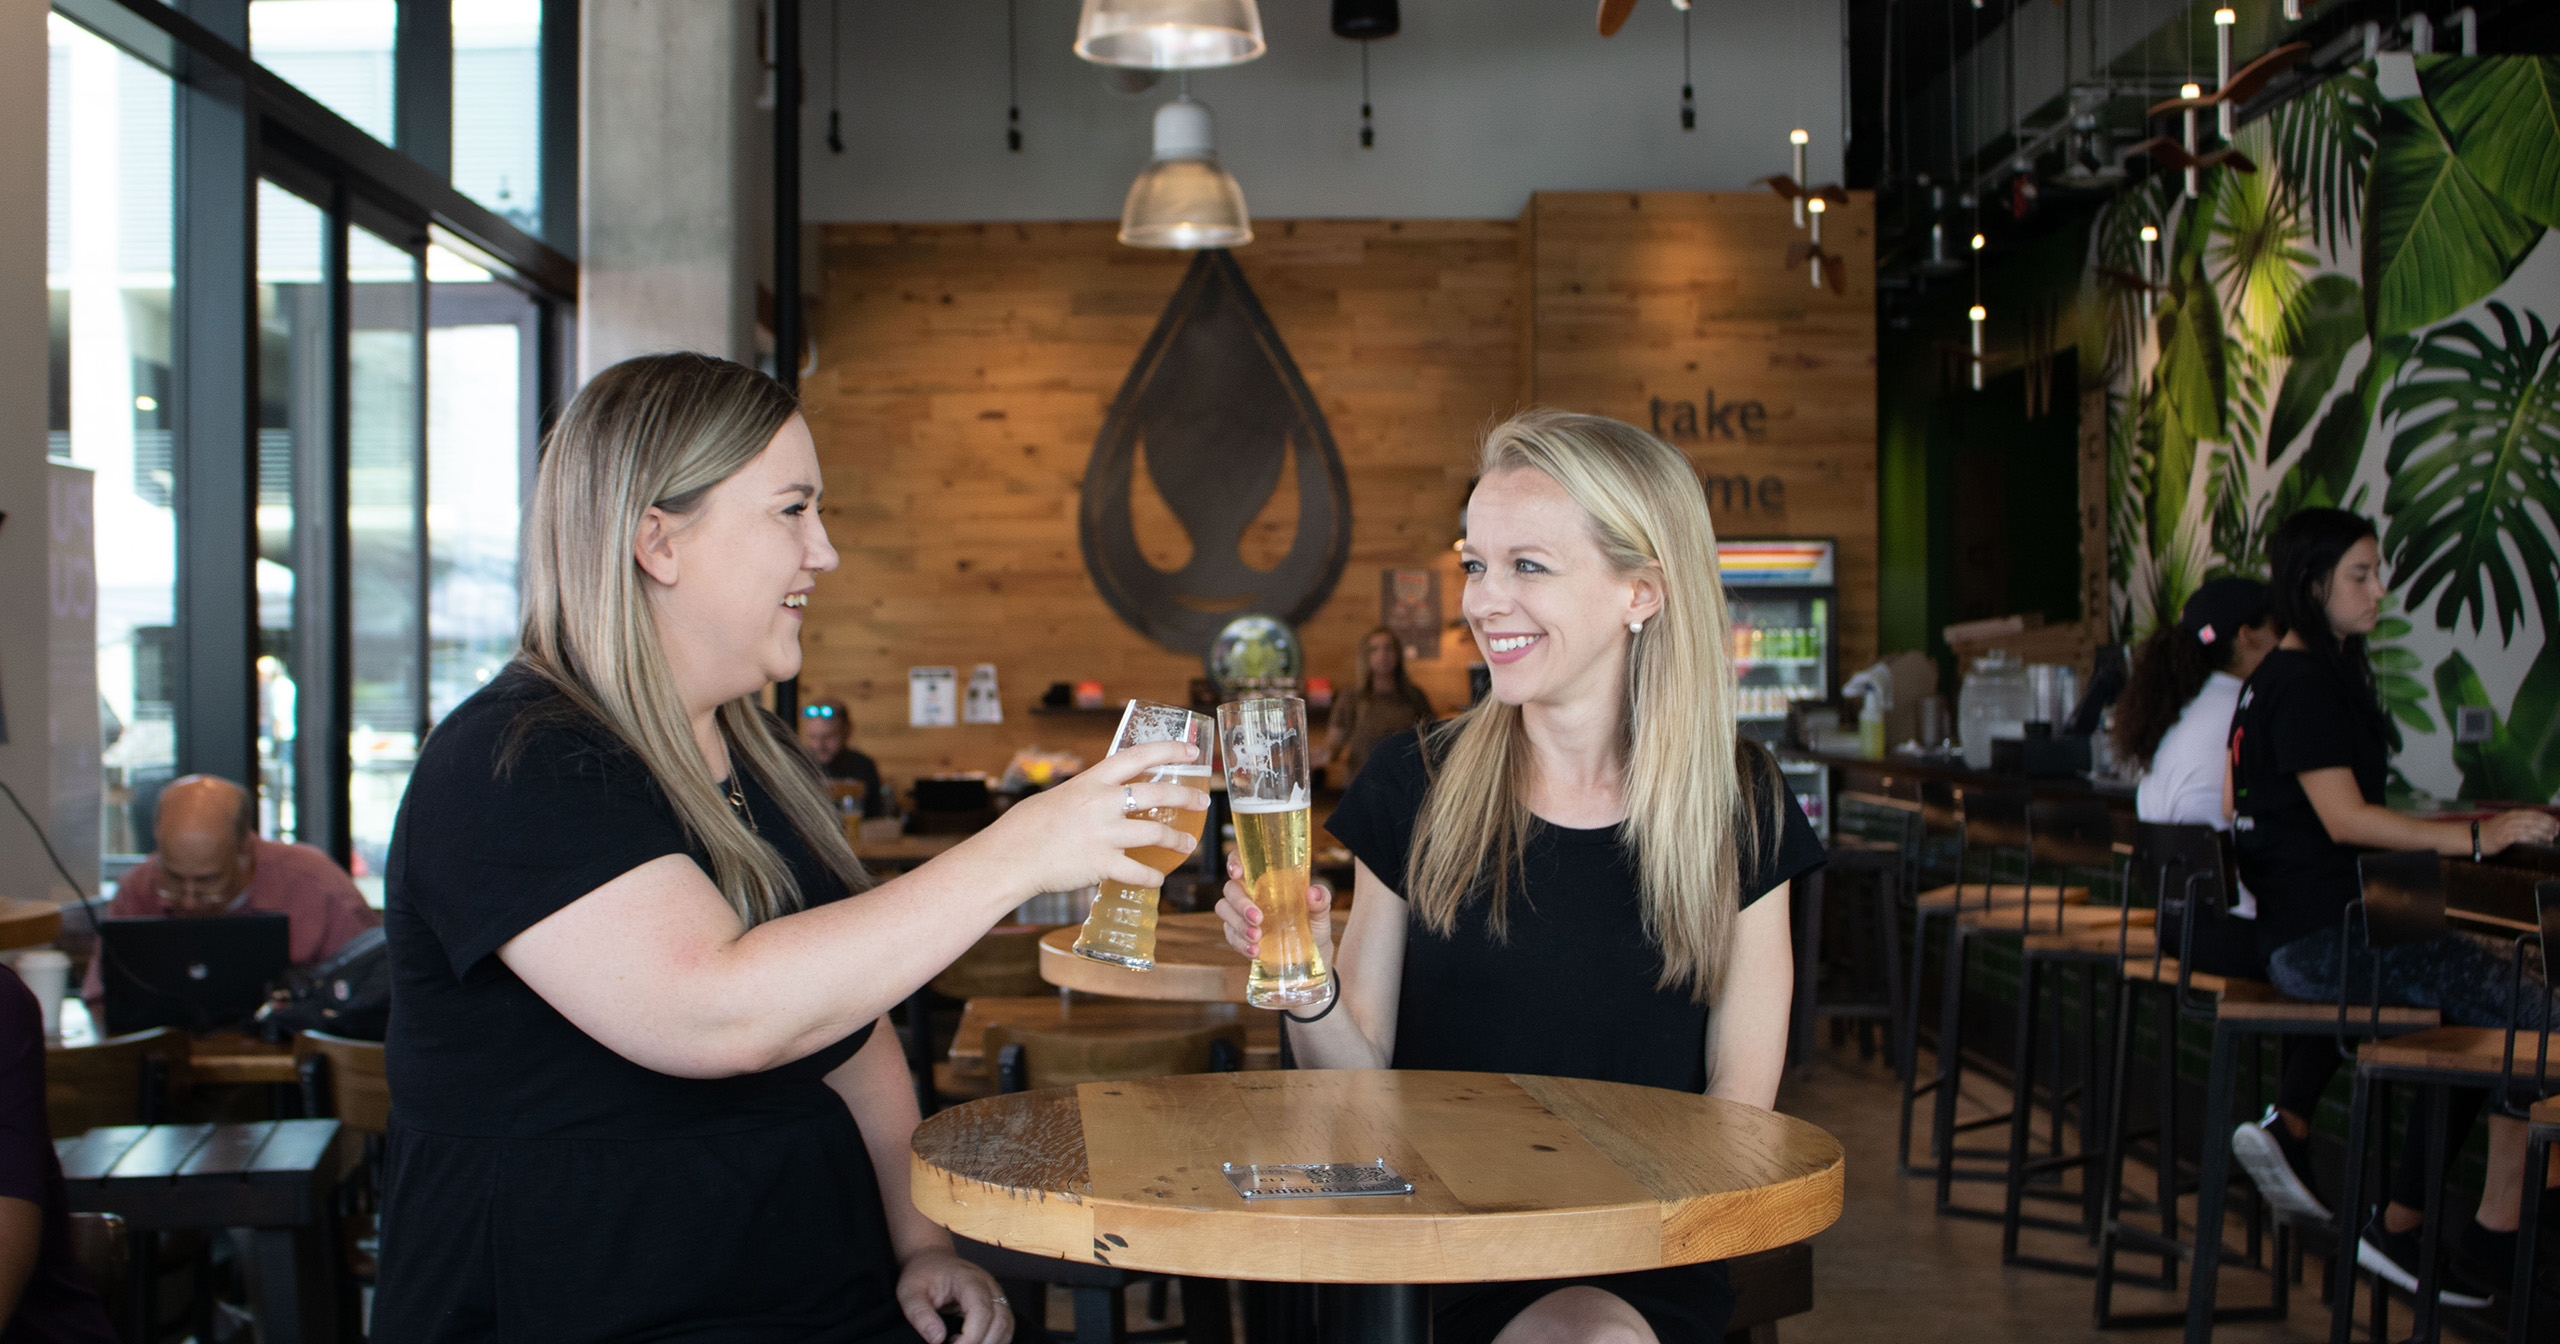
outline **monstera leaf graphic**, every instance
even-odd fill
[[[2506,205],[2544,227],[2560,227],[2560,56],[2457,57],[2419,57],[2415,65],[2428,102],[2464,167]]]
[[[2376,337],[2410,332],[2451,315],[2494,292],[2527,256],[2545,230],[2500,199],[2457,157],[2436,117],[2422,99],[2384,103],[2365,199],[2365,225],[2361,241],[2368,328]]]
[[[2370,71],[2357,67],[2330,78],[2280,108],[2273,118],[2279,175],[2297,185],[2317,244],[2334,253],[2362,214],[2367,170],[2372,156],[2380,99]]]
[[[2486,708],[2492,712],[2493,733],[2486,743],[2456,743],[2451,750],[2454,763],[2462,775],[2461,795],[2468,798],[2543,802],[2560,792],[2560,640],[2547,640],[2519,687],[2511,712],[2501,717],[2469,661],[2459,652],[2450,653],[2434,672],[2438,697],[2448,722],[2460,708]]]
[[[2364,335],[2362,291],[2355,281],[2344,275],[2328,273],[2316,276],[2294,293],[2284,312],[2281,329],[2281,352],[2291,360],[2280,386],[2261,453],[2272,463],[2314,419],[2336,382],[2341,366]]]
[[[2560,612],[2560,565],[2541,519],[2560,519],[2560,362],[2554,340],[2538,315],[2523,316],[2495,301],[2487,306],[2500,331],[2494,340],[2468,321],[2431,332],[2418,347],[2410,375],[2383,398],[2383,413],[2400,423],[2388,450],[2385,547],[2412,610],[2441,588],[2434,616],[2439,628],[2452,629],[2466,611],[2476,632],[2494,605],[2502,639],[2509,640],[2528,613],[2522,587],[2530,586],[2536,612]]]
[[[2205,259],[2223,298],[2233,326],[2264,346],[2277,340],[2306,274],[2318,266],[2318,259],[2302,246],[2308,235],[2293,185],[2282,173],[2214,173],[2206,213],[2209,217]],[[2238,144],[2263,162],[2271,139],[2263,124],[2242,131]]]

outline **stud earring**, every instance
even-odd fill
[[[1628,626],[1629,634],[1640,634],[1643,628],[1644,622],[1639,621],[1631,621]]]

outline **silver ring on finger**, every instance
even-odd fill
[[[1136,808],[1133,785],[1124,785],[1124,812],[1135,812]]]
[[[1010,1301],[1004,1296],[1000,1294],[992,1298],[992,1304],[1000,1306],[1008,1306]]]

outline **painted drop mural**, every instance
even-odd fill
[[[2560,244],[2546,236],[2560,224],[2560,58],[2397,55],[2359,66],[2241,129],[2235,143],[2258,171],[2205,170],[2192,200],[2179,173],[2164,172],[2114,202],[2095,230],[2081,314],[2101,326],[2109,390],[2111,612],[2118,638],[2139,639],[2207,579],[2228,572],[2264,577],[2266,539],[2292,509],[2325,503],[2360,511],[2378,524],[2393,598],[2370,647],[2397,736],[2393,792],[2536,801],[2560,796]]]

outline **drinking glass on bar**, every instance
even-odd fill
[[[1309,749],[1304,702],[1294,697],[1231,701],[1218,709],[1219,738],[1240,854],[1244,885],[1262,914],[1259,951],[1252,964],[1246,989],[1246,1003],[1261,1007],[1301,1006],[1321,1002],[1330,994],[1326,952],[1313,938],[1308,913],[1311,851]]]
[[[1079,955],[1139,970],[1153,970],[1159,890],[1103,881],[1072,950]],[[1211,775],[1212,724],[1207,716],[1180,707],[1134,700],[1128,702],[1110,750],[1168,741],[1187,742],[1196,752],[1196,759],[1156,768],[1137,782],[1178,782],[1206,791]],[[1197,840],[1202,832],[1206,811],[1140,807],[1128,815],[1169,825]],[[1128,851],[1130,857],[1167,874],[1189,856],[1175,850],[1151,845]]]

